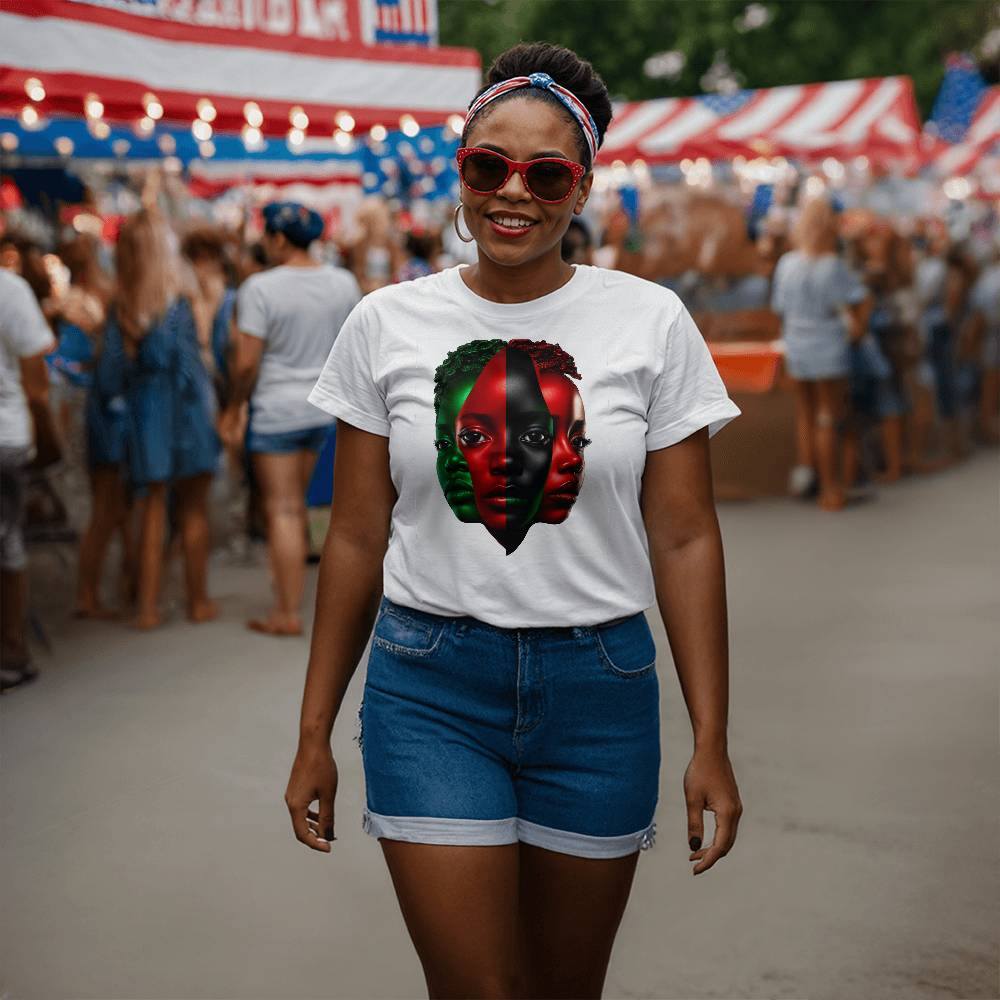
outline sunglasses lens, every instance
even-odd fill
[[[497,156],[487,153],[472,153],[464,159],[461,168],[462,178],[467,187],[475,191],[486,192],[492,192],[502,185],[507,175],[507,167],[504,161]]]
[[[529,167],[526,172],[529,189],[540,199],[552,201],[557,201],[566,197],[572,189],[574,182],[573,172],[565,165],[552,162],[540,162]]]

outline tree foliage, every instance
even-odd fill
[[[746,88],[903,74],[913,78],[921,111],[927,116],[942,78],[944,56],[950,51],[972,49],[998,21],[998,4],[970,0],[764,0],[771,19],[762,27],[742,32],[739,25],[747,0],[439,0],[440,38],[443,45],[469,46],[480,51],[485,69],[497,54],[520,40],[546,40],[572,48],[595,65],[615,98],[631,100],[702,93],[700,81],[720,49]],[[649,79],[642,68],[649,55],[677,49],[687,58],[683,71],[676,80]]]

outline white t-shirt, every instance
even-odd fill
[[[307,401],[307,396],[318,376],[344,320],[362,296],[355,277],[347,270],[327,265],[306,268],[282,266],[250,276],[240,288],[237,301],[237,326],[243,332],[264,340],[265,346],[256,383],[250,399],[250,420],[253,430],[262,433],[281,433],[319,426],[331,422]]]
[[[54,339],[28,283],[22,277],[0,268],[0,447],[23,448],[32,445],[33,430],[29,411],[21,383],[20,361],[54,347]]]
[[[464,283],[461,266],[371,292],[351,311],[309,400],[350,424],[389,438],[391,474],[397,492],[384,567],[384,594],[400,604],[447,616],[470,615],[503,628],[591,625],[650,608],[655,599],[647,539],[638,501],[646,452],[674,444],[706,425],[712,435],[740,412],[728,395],[701,334],[675,293],[643,279],[593,266],[577,265],[571,279],[557,290],[530,301],[504,305],[480,297]],[[508,344],[519,339],[545,342],[558,348]]]

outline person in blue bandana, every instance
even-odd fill
[[[273,635],[296,635],[302,632],[301,610],[307,549],[305,492],[334,419],[307,401],[308,394],[316,380],[345,319],[362,295],[356,279],[346,270],[317,262],[309,248],[323,234],[323,219],[314,211],[295,202],[276,202],[264,207],[265,234],[262,243],[273,268],[249,277],[239,289],[236,307],[236,330],[229,372],[229,396],[220,426],[224,438],[231,447],[241,443],[244,404],[249,400],[249,423],[245,440],[263,496],[276,603],[266,616],[248,621],[249,629]]]

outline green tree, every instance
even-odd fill
[[[908,75],[913,79],[920,109],[926,117],[942,78],[944,56],[950,51],[972,49],[998,21],[998,4],[966,0],[766,0],[769,22],[751,31],[741,30],[739,24],[747,5],[746,0],[439,0],[441,44],[473,47],[480,52],[485,68],[500,51],[521,40],[545,40],[570,47],[595,64],[615,98],[632,100],[702,93],[700,80],[721,50],[745,87],[751,88],[889,75]],[[679,50],[687,59],[683,70],[676,80],[649,79],[642,68],[647,57],[668,50]]]

